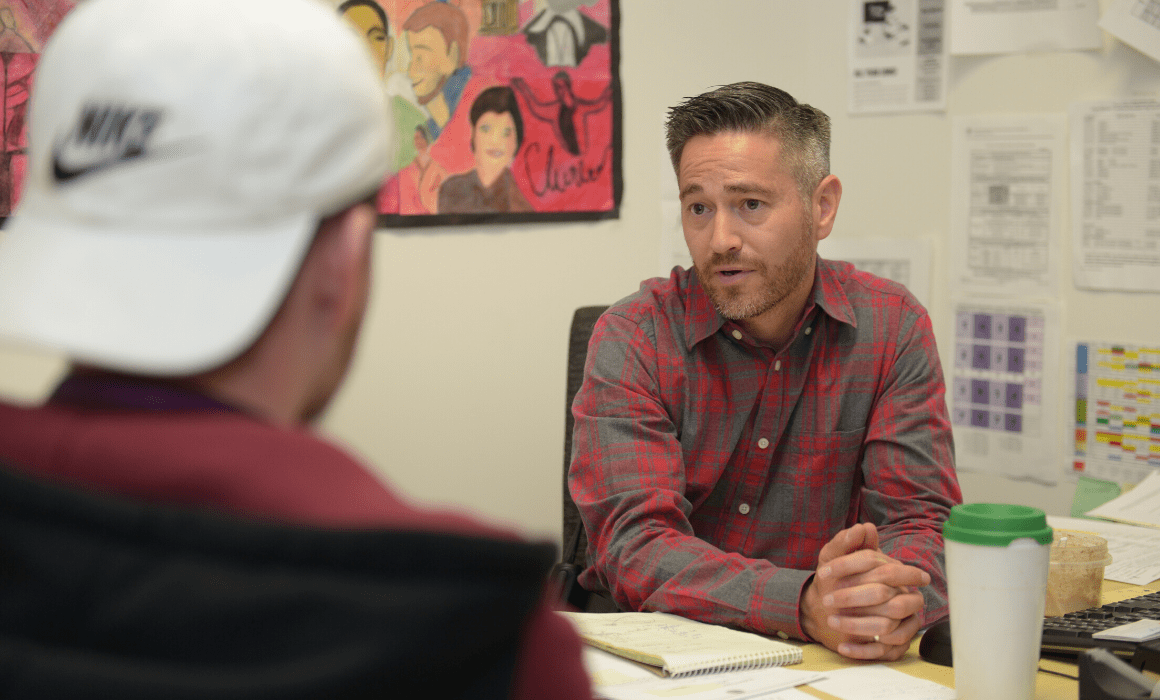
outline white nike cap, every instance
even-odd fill
[[[35,74],[29,124],[29,158],[23,200],[0,234],[0,336],[61,352],[87,364],[142,374],[181,375],[216,367],[238,356],[264,331],[289,289],[320,220],[372,194],[388,174],[393,141],[386,98],[364,44],[330,6],[316,0],[85,0],[63,21],[47,45]]]

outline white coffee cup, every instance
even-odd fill
[[[1029,700],[1033,698],[1039,657],[1052,534],[1042,510],[1025,506],[975,503],[955,506],[943,528],[950,613],[953,663],[957,697],[961,700]]]

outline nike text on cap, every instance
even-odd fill
[[[210,369],[235,357],[258,337],[282,302],[320,219],[372,193],[388,174],[393,157],[390,118],[382,87],[362,42],[327,3],[310,0],[84,0],[62,23],[46,46],[35,74],[29,124],[29,161],[23,199],[0,236],[0,335],[62,352],[82,362],[136,373],[176,375]]]

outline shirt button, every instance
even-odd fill
[[[779,371],[780,369],[781,363],[779,359],[777,362],[776,360],[774,367],[775,371]]]
[[[778,637],[784,640],[788,640],[789,639],[789,635],[783,631],[778,631],[777,634]]]
[[[747,515],[750,511],[750,507],[747,503],[743,503],[738,508],[739,512],[743,515]]]
[[[807,336],[808,335],[811,333],[812,329],[812,327],[807,327],[804,332]]]
[[[736,340],[741,340],[743,336],[742,332],[738,330],[734,330],[732,331],[732,335]]]
[[[764,450],[764,449],[768,448],[769,444],[770,444],[769,440],[765,438],[760,438],[757,443],[759,448]]]

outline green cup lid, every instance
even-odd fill
[[[972,503],[954,506],[943,528],[943,539],[968,544],[1005,547],[1016,539],[1031,538],[1042,544],[1052,544],[1053,530],[1047,525],[1045,512],[1035,507],[1005,504]]]

